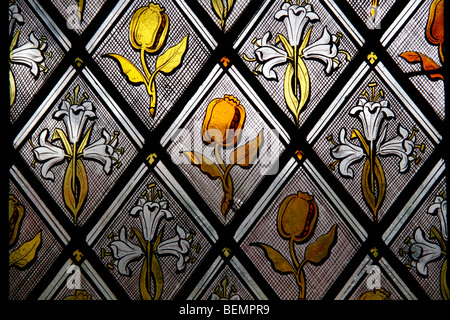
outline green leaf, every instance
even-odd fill
[[[183,152],[188,158],[191,162],[194,165],[200,168],[200,170],[206,174],[213,180],[223,176],[223,175],[218,166],[208,158],[197,152],[191,151],[193,152]]]
[[[230,154],[230,161],[232,164],[236,164],[244,168],[248,167],[253,164],[254,164],[258,156],[261,147],[264,141],[262,130],[256,138],[251,141],[243,146],[236,149]]]
[[[11,70],[9,70],[9,82],[10,100],[10,107],[14,104],[16,96],[16,88],[15,79],[13,74]]]
[[[294,85],[295,77],[294,68],[292,64],[288,64],[285,75],[284,84],[284,93],[287,106],[294,116],[297,124],[299,121],[299,116],[302,109],[308,100],[310,93],[310,80],[308,71],[304,62],[300,57],[298,60],[297,75],[300,93],[300,98],[298,98],[294,89]]]
[[[23,244],[16,250],[12,252],[9,256],[9,266],[12,266],[20,268],[24,267],[33,260],[36,254],[38,248],[41,242],[41,231],[39,231],[33,239]]]
[[[227,17],[229,14],[234,4],[234,0],[227,0],[227,4],[225,16]]]
[[[335,240],[337,235],[336,232],[337,225],[335,223],[332,227],[328,233],[317,238],[315,242],[311,244],[306,248],[305,255],[305,260],[313,264],[317,265],[321,263],[329,256],[331,248],[334,246]]]
[[[280,40],[283,45],[289,57],[293,58],[293,49],[289,42],[284,35],[280,34],[279,33],[276,39],[276,43],[278,43]]]
[[[378,211],[384,199],[386,190],[386,181],[384,172],[378,158],[375,157],[373,170],[374,174],[375,183],[377,187],[377,193],[374,192],[369,184],[371,171],[370,168],[370,163],[369,159],[366,160],[363,167],[361,182],[362,189],[363,195],[367,203],[371,209],[374,215],[374,219],[377,220]]]
[[[88,185],[87,176],[84,165],[80,159],[76,159],[76,157],[72,157],[71,161],[70,161],[65,173],[63,185],[63,196],[65,204],[74,216],[75,223],[77,220],[78,213],[82,206],[87,196],[88,189]]]
[[[52,138],[52,141],[59,140],[60,140],[62,144],[67,155],[72,156],[73,152],[72,153],[72,148],[68,139],[65,133],[65,132],[58,128],[57,127],[54,131]]]
[[[291,273],[295,275],[295,271],[291,264],[290,264],[282,254],[275,249],[268,245],[260,243],[253,243],[252,246],[256,246],[262,248],[266,256],[271,263],[273,269],[278,272],[282,274],[287,274]]]
[[[223,20],[225,17],[225,9],[223,5],[222,0],[211,0],[211,2],[213,9],[215,13],[218,17],[219,19]]]
[[[167,50],[157,58],[156,63],[156,68],[155,72],[162,72],[167,74],[171,72],[180,65],[181,61],[186,50],[187,46],[188,35],[186,35],[178,44],[172,47]]]
[[[107,54],[107,56],[114,58],[119,64],[123,72],[127,77],[129,81],[136,84],[145,83],[146,83],[146,80],[144,76],[138,68],[130,61],[126,58],[117,54],[114,54],[110,53],[112,54]]]

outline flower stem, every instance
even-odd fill
[[[215,143],[215,148],[214,153],[215,151],[215,156],[222,170],[225,172],[227,168],[223,161],[220,148],[222,146],[218,143]]]
[[[299,263],[294,250],[294,240],[292,236],[289,241],[289,245],[290,253],[292,259],[294,263],[295,269],[297,269],[298,272],[299,270],[300,265]]]
[[[375,154],[373,148],[374,141],[370,141],[369,157],[370,161],[370,184],[371,192],[374,193],[375,191],[374,170],[374,166],[375,158],[374,160]]]
[[[72,190],[75,195],[76,193],[76,180],[75,178],[77,174],[76,171],[76,167],[77,157],[76,153],[77,153],[76,146],[76,142],[74,142],[73,145],[73,154],[72,165],[73,173],[72,186]]]
[[[147,80],[149,80],[151,77],[152,76],[148,69],[145,58],[145,52],[144,48],[141,48],[140,55],[141,63]]]
[[[298,87],[297,82],[298,84],[298,56],[299,50],[298,46],[294,46],[293,49],[294,68],[294,93],[296,97],[297,95]]]

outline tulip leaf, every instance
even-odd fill
[[[305,260],[313,264],[317,265],[323,262],[329,255],[331,249],[335,242],[336,236],[336,230],[337,226],[335,223],[332,227],[328,233],[317,238],[316,241],[309,245],[308,246],[305,251]]]
[[[76,223],[78,213],[82,206],[86,198],[88,190],[88,185],[86,172],[83,164],[81,160],[73,156],[66,170],[63,185],[63,195],[64,201],[66,205],[73,215]]]
[[[208,158],[201,154],[197,152],[191,151],[193,152],[184,152],[184,153],[188,158],[190,160],[192,164],[200,168],[200,170],[206,174],[213,180],[223,176],[223,175],[218,166]]]
[[[119,64],[123,72],[127,77],[129,81],[136,84],[145,83],[146,83],[146,80],[144,76],[140,70],[130,61],[126,58],[120,55],[110,53],[112,54],[107,54],[107,56],[114,58]]]
[[[168,49],[157,58],[156,63],[156,68],[155,73],[160,72],[167,74],[171,72],[180,65],[181,61],[186,50],[187,46],[188,35],[186,35],[178,44]]]
[[[256,138],[252,140],[248,143],[234,150],[230,155],[230,161],[232,164],[236,164],[244,168],[248,167],[253,164],[254,164],[258,156],[261,147],[264,141],[263,135],[263,131],[261,131]]]
[[[41,242],[41,231],[39,231],[33,239],[23,244],[17,249],[12,252],[9,256],[9,266],[15,266],[13,267],[23,268],[29,264],[34,258],[36,254],[38,248]]]
[[[264,252],[267,258],[271,263],[273,269],[278,272],[282,274],[289,274],[291,273],[295,275],[296,272],[292,266],[280,252],[268,245],[260,243],[253,243],[250,245],[255,246],[256,246],[262,249]]]
[[[441,68],[436,62],[427,56],[421,53],[408,51],[409,52],[403,52],[400,56],[410,63],[415,64],[420,63],[421,67],[423,71],[429,71],[427,72],[438,70]],[[430,73],[426,75],[432,80],[433,79],[440,79],[444,80],[444,78],[443,74],[439,71],[435,73]]]

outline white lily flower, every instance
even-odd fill
[[[358,101],[358,105],[354,107],[350,110],[350,114],[354,116],[358,115],[362,123],[365,136],[368,141],[373,141],[377,139],[380,125],[384,118],[388,119],[390,118],[394,118],[395,116],[391,109],[388,106],[388,101],[384,100],[378,102],[368,101],[361,97]]]
[[[401,159],[399,165],[399,171],[402,173],[406,172],[409,168],[410,155],[412,154],[415,146],[415,139],[411,140],[408,139],[409,134],[407,130],[400,125],[399,124],[398,131],[399,135],[390,140],[383,143],[379,146],[378,151],[380,155],[384,156],[388,156],[393,155],[397,156]],[[380,138],[380,141],[384,140],[385,130]]]
[[[68,100],[64,100],[61,104],[59,110],[55,112],[54,117],[56,119],[64,121],[66,127],[69,140],[72,144],[78,142],[80,138],[84,128],[85,123],[88,119],[92,119],[96,117],[96,115],[91,102],[87,101],[79,105],[77,104],[70,104]]]
[[[304,59],[310,59],[319,60],[325,63],[325,71],[327,75],[331,74],[334,70],[340,66],[340,62],[336,58],[338,54],[338,47],[336,43],[337,39],[337,35],[331,35],[325,26],[321,37],[313,43],[306,46],[302,52]]]
[[[50,170],[54,165],[63,161],[65,157],[65,153],[64,149],[54,145],[47,141],[47,137],[49,133],[49,129],[44,129],[39,136],[39,147],[34,148],[33,151],[37,160],[44,163],[42,167],[41,172],[42,176],[46,179],[54,180],[54,173]]]
[[[333,157],[340,160],[339,163],[339,172],[344,176],[349,178],[353,178],[354,173],[350,166],[364,157],[364,152],[362,148],[358,146],[351,143],[346,137],[346,131],[343,127],[340,132],[340,144],[334,147],[331,151]]]
[[[287,62],[287,54],[285,50],[278,47],[270,44],[269,41],[271,38],[271,32],[266,32],[262,39],[258,39],[254,42],[255,48],[255,54],[257,61],[261,63],[262,69],[260,72],[263,74],[266,79],[273,79],[278,80],[276,72],[272,70],[275,66],[281,65]],[[257,69],[259,72],[259,67]]]
[[[298,46],[302,39],[303,32],[305,27],[308,22],[314,22],[320,20],[318,15],[314,12],[312,6],[308,4],[304,6],[302,6],[295,4],[284,3],[279,11],[277,11],[275,15],[275,19],[282,21],[285,25],[288,35],[288,39],[291,46]]]
[[[410,249],[410,254],[413,260],[411,264],[417,269],[418,273],[424,276],[428,276],[428,270],[427,265],[428,263],[437,259],[441,256],[441,250],[440,246],[434,243],[430,242],[425,239],[423,235],[423,231],[418,227],[415,232],[413,243]]]
[[[438,217],[440,221],[442,236],[444,240],[445,241],[449,240],[448,239],[447,208],[447,200],[445,199],[441,196],[437,196],[435,199],[433,204],[429,207],[428,212],[429,214],[434,215],[438,215]]]
[[[172,255],[177,256],[178,260],[176,264],[178,271],[182,271],[185,267],[186,260],[190,259],[186,256],[190,248],[190,244],[187,239],[187,235],[185,231],[180,226],[176,226],[177,235],[172,238],[163,241],[158,245],[157,250],[157,255]]]
[[[24,20],[22,16],[19,12],[19,7],[15,4],[11,5],[10,5],[8,9],[9,21],[9,33],[10,35],[15,21],[15,20],[19,22],[20,23],[22,23]]]
[[[30,72],[36,77],[40,70],[46,71],[47,69],[45,65],[43,53],[47,45],[45,41],[40,41],[35,37],[34,33],[30,33],[28,42],[21,46],[13,49],[10,52],[10,62],[14,64],[22,64],[27,66],[30,68]]]
[[[110,174],[112,167],[112,159],[118,159],[118,154],[115,148],[118,143],[118,139],[114,139],[114,141],[110,144],[111,136],[104,128],[102,132],[102,137],[93,143],[85,147],[83,154],[83,158],[88,159],[95,160],[103,164],[103,168],[106,174]]]
[[[130,270],[128,266],[129,263],[139,258],[144,254],[141,247],[128,240],[126,236],[126,228],[122,227],[119,234],[119,239],[111,242],[110,245],[111,250],[115,259],[114,263],[118,268],[119,274],[130,276]]]
[[[137,205],[133,207],[130,213],[131,216],[139,216],[142,228],[144,239],[148,241],[152,241],[154,237],[160,222],[162,218],[170,219],[173,217],[171,212],[167,210],[168,208],[168,202],[164,201],[156,202],[148,201],[144,198],[140,198]]]

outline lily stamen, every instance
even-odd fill
[[[341,160],[337,160],[333,162],[334,163],[329,164],[329,168],[334,171],[336,167],[336,166],[340,161]]]
[[[410,140],[412,140],[414,137],[416,133],[418,133],[419,130],[415,125],[412,129],[411,135],[407,138]]]
[[[114,131],[113,137],[111,139],[108,144],[111,145],[119,135],[120,133],[118,131]]]
[[[101,250],[101,258],[105,258],[107,256],[111,256],[112,254],[111,252],[107,251],[103,248]]]
[[[196,253],[199,253],[201,248],[201,247],[200,243],[195,244],[197,245],[191,245],[191,248],[195,250]]]
[[[333,135],[331,135],[327,137],[327,140],[331,142],[333,145],[337,145],[337,144],[334,140]]]
[[[411,156],[414,160],[415,164],[417,164],[421,161],[421,157],[419,156],[417,156],[413,154],[411,154]]]
[[[415,147],[417,149],[421,152],[423,153],[425,150],[425,144],[423,143],[419,145],[416,144]]]

